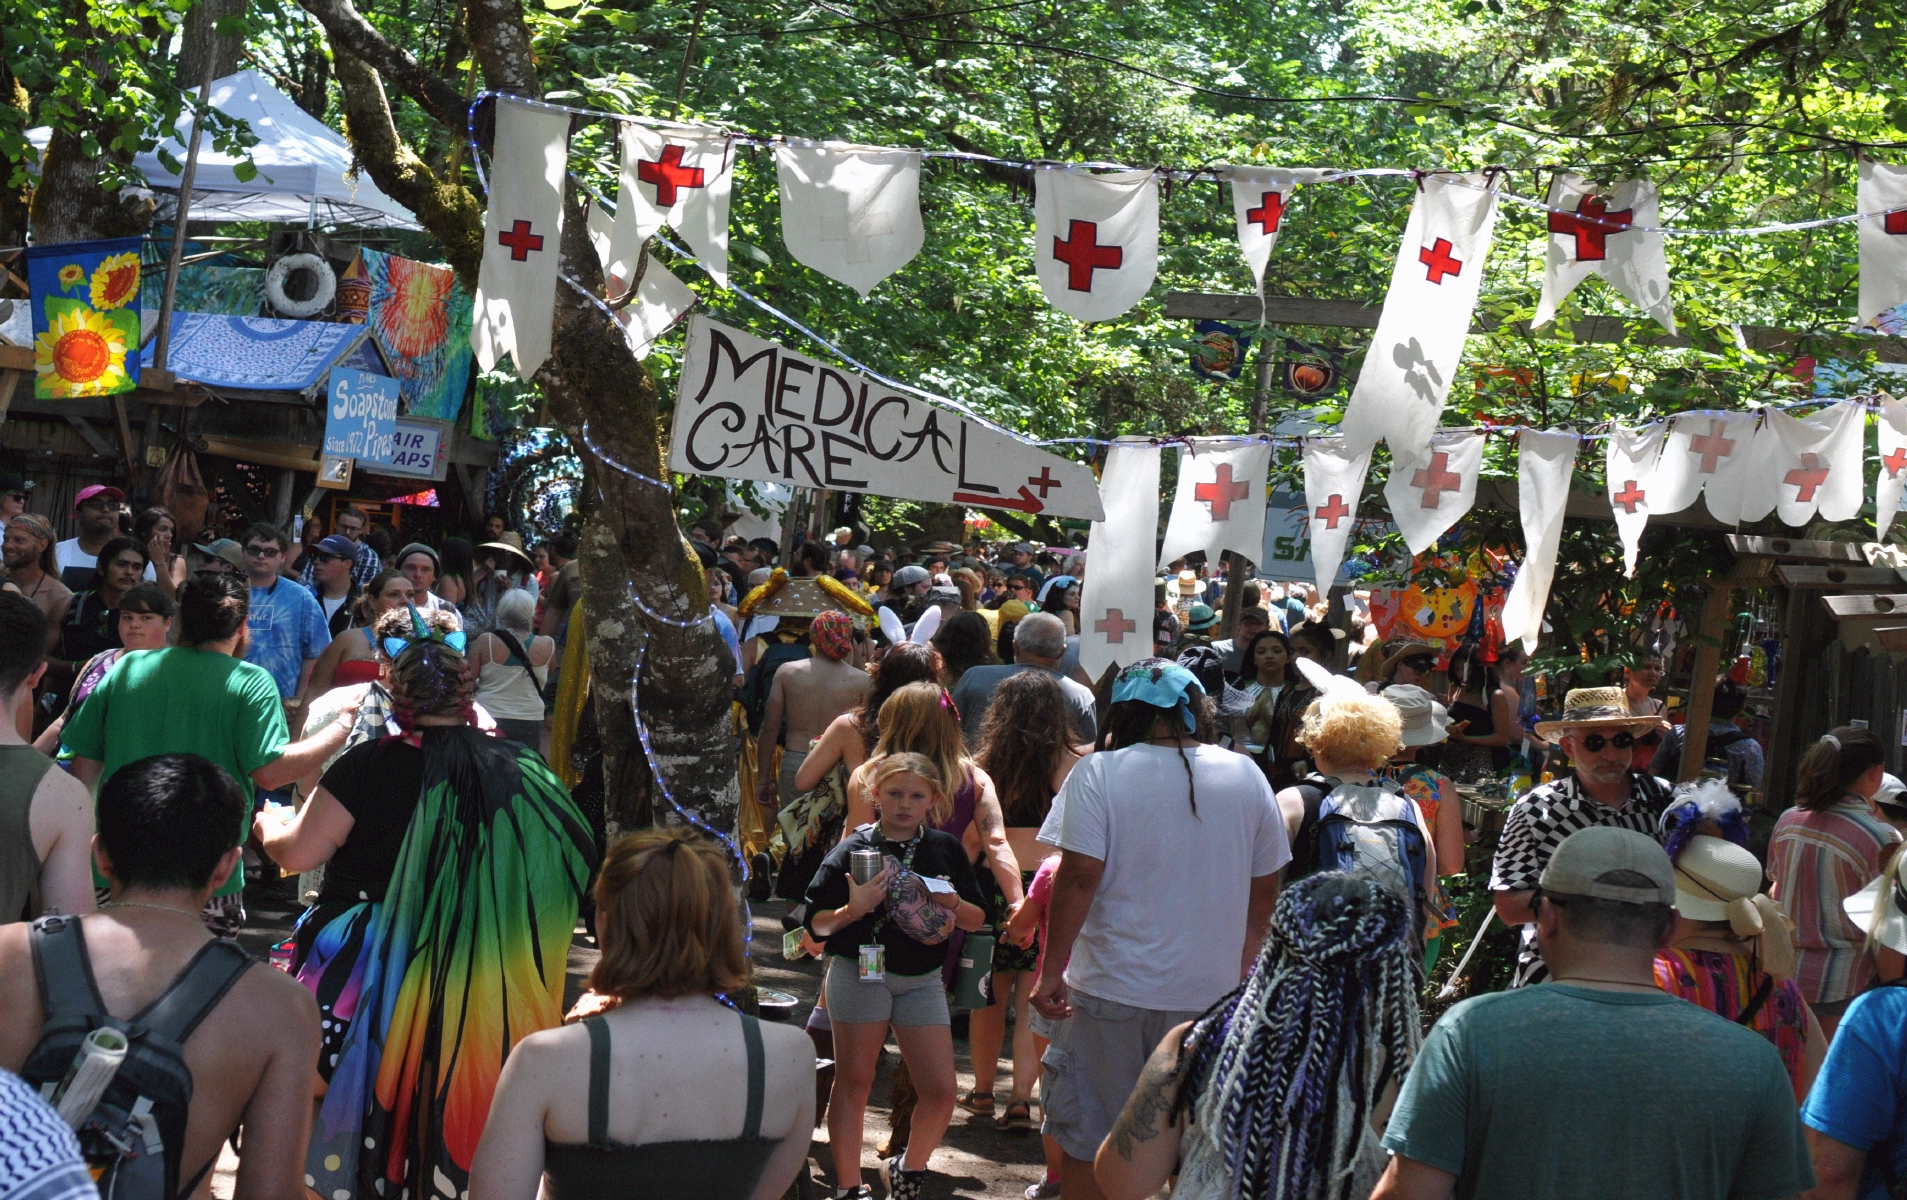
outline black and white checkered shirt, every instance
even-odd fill
[[[1660,839],[1659,820],[1672,795],[1668,781],[1631,771],[1629,801],[1615,809],[1590,798],[1572,774],[1535,788],[1511,807],[1495,853],[1490,884],[1491,891],[1530,891],[1537,888],[1539,879],[1561,841],[1581,829],[1602,826],[1633,830]],[[1537,948],[1534,925],[1523,925],[1517,970],[1511,986],[1518,987],[1543,982],[1549,974]]]

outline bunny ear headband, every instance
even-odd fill
[[[1298,657],[1291,660],[1302,676],[1320,695],[1320,700],[1325,703],[1354,696],[1361,697],[1368,695],[1362,685],[1350,678],[1334,674],[1322,665],[1308,658]]]
[[[381,644],[387,656],[394,661],[410,645],[428,642],[436,642],[447,646],[460,654],[465,652],[467,641],[466,634],[461,630],[446,632],[431,627],[423,619],[420,611],[414,604],[409,607],[413,630],[412,637],[385,637]]]

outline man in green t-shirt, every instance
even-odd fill
[[[245,662],[249,592],[245,579],[233,575],[201,572],[182,587],[179,605],[180,647],[126,653],[68,721],[62,739],[75,755],[74,774],[95,791],[124,764],[159,754],[196,753],[230,773],[251,801],[254,788],[275,789],[307,775],[340,750],[353,722],[354,712],[312,739],[291,746],[277,685],[264,668]],[[215,936],[233,936],[245,920],[241,897],[244,875],[242,863],[208,903],[202,917]],[[249,834],[252,813],[248,803],[243,829]]]
[[[1536,934],[1551,976],[1541,985],[1466,1000],[1440,1018],[1408,1072],[1382,1142],[1395,1155],[1371,1200],[1521,1199],[1584,1200],[1646,1196],[1654,1200],[1775,1200],[1808,1191],[1815,1183],[1790,1081],[1773,1046],[1755,1032],[1655,988],[1652,958],[1674,927],[1675,872],[1665,852],[1648,835],[1612,827],[1590,827],[1565,838],[1538,879]]]

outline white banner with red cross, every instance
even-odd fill
[[[1035,185],[1035,258],[1037,278],[1050,304],[1083,322],[1102,321],[1123,315],[1144,297],[1156,276],[1159,233],[1157,172],[1148,170],[1095,173],[1081,166],[1039,170]]]
[[[559,271],[569,114],[497,98],[493,165],[483,235],[483,251],[473,309],[471,343],[478,363],[488,371],[507,353],[520,380],[528,381],[549,356],[555,295]]]
[[[1413,450],[1426,444],[1437,426],[1464,349],[1497,216],[1497,197],[1488,175],[1425,175],[1410,213],[1381,315],[1339,429],[1355,449],[1366,450],[1380,440]]]
[[[1803,527],[1817,517],[1832,521],[1849,520],[1860,512],[1864,499],[1862,455],[1865,429],[1865,407],[1857,401],[1846,401],[1828,406],[1804,420],[1767,410],[1754,444],[1754,468],[1746,478],[1739,514],[1741,520],[1758,521],[1773,511],[1784,524]]]
[[[1552,585],[1579,439],[1575,430],[1539,430],[1524,428],[1519,431],[1518,476],[1520,522],[1524,538],[1524,556],[1503,607],[1501,621],[1506,641],[1521,641],[1526,651],[1534,654],[1542,632],[1544,612]]]
[[[1857,166],[1857,212],[1870,215],[1857,222],[1859,277],[1857,321],[1865,325],[1881,313],[1907,301],[1907,165],[1886,164],[1863,160]]]
[[[1299,185],[1312,183],[1326,173],[1319,169],[1268,168],[1226,166],[1219,168],[1219,176],[1230,183],[1240,251],[1252,273],[1256,293],[1263,295],[1265,270],[1285,218],[1294,192]]]
[[[1548,195],[1548,238],[1543,291],[1531,324],[1541,327],[1550,321],[1565,298],[1585,279],[1596,274],[1673,334],[1676,329],[1670,292],[1663,233],[1652,231],[1659,225],[1659,207],[1655,185],[1645,180],[1625,180],[1604,189],[1579,176],[1563,172],[1552,181]]]
[[[685,239],[719,286],[727,287],[728,223],[733,176],[730,140],[723,130],[699,126],[673,126],[661,129],[625,122],[622,127],[620,184],[616,220],[610,249],[611,269],[625,278],[633,277],[636,254],[665,222]]]
[[[1346,437],[1305,438],[1302,453],[1311,557],[1320,594],[1328,594],[1343,561],[1345,549],[1356,523],[1356,512],[1371,460],[1371,448],[1354,449]]]
[[[1632,578],[1635,571],[1640,538],[1647,524],[1650,511],[1649,493],[1668,427],[1666,422],[1656,422],[1637,428],[1612,425],[1608,434],[1605,463],[1607,490],[1618,535],[1624,550],[1625,575]]]
[[[1110,447],[1098,485],[1105,518],[1091,524],[1088,545],[1088,569],[1083,583],[1079,616],[1079,663],[1088,678],[1099,680],[1108,667],[1129,665],[1153,654],[1153,623],[1155,584],[1154,542],[1158,520],[1161,447],[1144,438],[1121,438]]]
[[[1899,508],[1903,489],[1907,489],[1907,406],[1890,397],[1884,397],[1879,405],[1878,442],[1880,468],[1875,489],[1876,523],[1876,540],[1884,542],[1889,527]]]
[[[850,144],[791,141],[775,147],[783,240],[794,259],[855,289],[862,297],[917,255],[925,239],[919,204],[921,152]]]
[[[1435,435],[1428,444],[1411,451],[1392,445],[1392,468],[1384,490],[1392,515],[1413,557],[1427,549],[1473,507],[1485,440],[1482,431],[1457,432]]]
[[[1700,411],[1679,414],[1673,418],[1653,477],[1646,486],[1651,511],[1659,515],[1680,512],[1701,496],[1714,519],[1731,526],[1739,521],[1746,478],[1755,468],[1752,446],[1758,419],[1755,413]]]
[[[1180,452],[1176,495],[1158,560],[1161,567],[1194,551],[1204,551],[1211,561],[1227,550],[1249,561],[1262,554],[1267,499],[1266,480],[1271,453],[1269,441],[1240,446],[1233,439],[1193,439]]]

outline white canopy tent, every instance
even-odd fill
[[[202,140],[189,216],[191,220],[255,221],[311,227],[420,228],[412,214],[380,191],[367,176],[347,177],[354,155],[342,136],[308,114],[260,74],[247,70],[213,81],[208,98],[213,108],[247,123],[259,140],[249,153],[258,175],[244,182],[235,171],[242,158],[215,151],[209,138]],[[156,149],[136,155],[134,164],[157,194],[159,220],[171,219],[180,175],[164,166]],[[193,116],[183,113],[174,134],[162,146],[182,167]],[[43,154],[51,131],[41,127],[29,132],[29,140]]]

